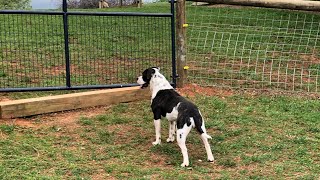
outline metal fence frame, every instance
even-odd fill
[[[48,11],[35,11],[13,10],[1,10],[0,14],[18,14],[22,15],[26,14],[47,15],[59,15],[63,17],[64,44],[65,65],[66,79],[66,86],[50,87],[34,87],[4,88],[0,88],[0,92],[13,92],[36,91],[66,90],[92,89],[113,88],[117,88],[137,86],[139,85],[135,83],[125,84],[119,84],[97,85],[73,86],[70,79],[70,59],[69,36],[68,17],[73,15],[84,16],[110,16],[114,17],[118,16],[122,16],[129,17],[127,16],[142,17],[159,17],[170,18],[171,24],[170,30],[171,30],[171,47],[172,69],[171,82],[173,86],[175,86],[177,77],[176,71],[176,67],[175,32],[175,21],[174,0],[169,0],[170,6],[170,13],[147,13],[125,12],[68,12],[67,4],[67,0],[63,0],[62,12]]]

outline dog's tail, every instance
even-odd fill
[[[208,139],[212,139],[212,137],[206,133],[204,133],[206,138]]]
[[[207,134],[206,129],[204,123],[204,121],[201,115],[199,113],[199,117],[198,115],[196,122],[195,120],[195,126],[197,130],[201,135],[201,136],[205,135],[203,136],[208,139],[212,139],[212,138],[211,136]]]

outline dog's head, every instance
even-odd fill
[[[157,73],[155,72],[159,72],[160,69],[157,67],[152,67],[150,68],[149,68],[145,70],[144,71],[142,74],[142,76],[140,76],[137,78],[137,82],[141,87],[142,88],[148,87],[149,84],[151,79],[152,79],[153,75]]]

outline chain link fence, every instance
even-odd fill
[[[320,13],[316,12],[310,12],[287,10],[221,5],[217,5],[195,6],[190,3],[187,7],[187,20],[189,27],[187,30],[187,60],[190,67],[188,75],[188,82],[195,83],[205,86],[210,86],[252,89],[272,89],[288,91],[295,91],[320,92],[320,34]]]

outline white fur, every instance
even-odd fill
[[[167,141],[168,142],[174,142],[175,138],[176,128],[176,121],[169,121],[169,135]]]
[[[186,144],[186,140],[187,136],[191,130],[194,126],[194,122],[192,117],[190,120],[192,124],[191,126],[187,126],[187,124],[184,124],[183,128],[177,130],[177,141],[182,153],[183,157],[183,163],[181,165],[182,167],[186,167],[189,166],[189,159]]]
[[[176,121],[178,116],[178,110],[180,103],[178,103],[176,107],[174,107],[171,113],[166,113],[166,117],[168,120],[169,121]]]
[[[150,88],[152,95],[152,99],[154,99],[158,92],[158,91],[168,89],[173,89],[173,88],[163,75],[161,74],[157,68],[152,68],[155,70],[155,74],[153,76],[150,81]]]
[[[161,143],[161,121],[159,118],[158,120],[154,120],[155,132],[156,136],[156,140],[151,144],[156,145],[162,144]]]
[[[169,123],[169,136],[167,140],[167,142],[174,142],[175,138],[174,136],[176,131],[176,122],[178,115],[178,109],[180,104],[179,102],[177,106],[173,108],[172,112],[168,113],[166,113],[166,118],[168,119]]]
[[[142,76],[139,76],[137,82],[138,84],[142,85],[146,83],[143,79]]]
[[[201,133],[201,138],[205,146],[206,151],[207,155],[207,160],[211,162],[215,161],[214,160],[214,159],[210,146],[208,142],[208,139],[211,139],[211,137],[205,133],[203,133],[202,135]]]

